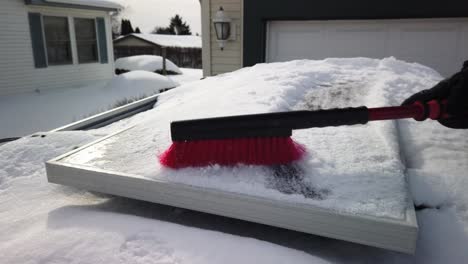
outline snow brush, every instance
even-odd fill
[[[364,106],[353,108],[341,108],[311,111],[297,111],[244,115],[176,121],[170,123],[172,144],[159,158],[162,165],[172,168],[197,167],[216,164],[223,165],[234,165],[239,163],[253,165],[273,165],[286,164],[301,159],[305,153],[305,148],[291,139],[292,130],[333,126],[364,124],[370,121],[412,118],[420,122],[428,118],[435,120],[448,117],[445,110],[447,103],[434,100],[426,103],[416,102],[410,105],[374,108],[368,108]]]

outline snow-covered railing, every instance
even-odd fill
[[[11,137],[7,138],[0,138],[0,145],[13,141],[19,139],[19,137]]]
[[[79,130],[87,130],[99,128],[108,125],[112,123],[134,115],[141,112],[151,109],[156,102],[160,94],[157,94],[125,105],[88,117],[52,130],[50,132],[68,131]],[[0,145],[19,139],[19,137],[14,137],[12,138],[0,138]],[[173,88],[169,88],[161,91],[162,92],[172,89]]]
[[[131,116],[144,111],[151,109],[156,102],[159,94],[157,94],[140,100],[109,110],[105,112],[94,115],[87,118],[83,119],[77,121],[52,130],[50,132],[66,131],[79,130],[86,130],[99,128],[120,120]],[[0,138],[0,146],[9,142],[19,139],[21,137],[12,137],[8,138]]]

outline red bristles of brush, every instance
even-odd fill
[[[171,168],[198,167],[216,164],[228,166],[238,164],[261,165],[269,165],[286,164],[301,159],[305,153],[305,148],[301,145],[295,142],[289,137],[263,137],[259,138],[222,139],[206,140],[181,141],[173,143],[159,158],[161,164]]]
[[[407,118],[413,118],[420,121],[430,118],[435,120],[449,117],[446,113],[446,102],[439,102],[434,100],[426,103],[418,102],[410,105],[374,108],[363,107],[319,110],[315,111],[298,111],[258,114],[175,121],[171,123],[171,137],[174,143],[159,158],[162,165],[173,168],[196,167],[215,164],[226,165],[246,164],[251,165],[269,165],[286,164],[299,159],[304,155],[305,151],[304,147],[294,142],[290,137],[293,129],[302,129],[314,127],[320,127],[364,124],[371,121]]]

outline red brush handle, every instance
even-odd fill
[[[441,102],[433,100],[426,103],[418,102],[413,103],[415,104],[410,105],[390,107],[370,108],[368,109],[369,113],[369,121],[383,120],[394,119],[413,118],[418,121],[422,121],[428,118],[435,120],[444,118],[448,118],[449,116],[446,112],[446,106],[447,102],[445,100]]]

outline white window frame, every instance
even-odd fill
[[[96,17],[84,16],[73,16],[71,18],[73,25],[73,32],[74,42],[76,53],[76,64],[91,64],[100,63],[101,54],[100,53],[100,45],[97,27],[97,21]],[[92,19],[94,22],[94,31],[95,31],[97,55],[96,61],[86,62],[84,62],[80,63],[79,60],[78,56],[79,56],[78,52],[76,35],[75,28],[75,19]]]
[[[72,33],[70,30],[70,19],[68,15],[53,14],[45,13],[41,13],[41,25],[42,31],[43,41],[45,56],[47,67],[61,66],[74,65],[75,63],[74,49],[74,45],[72,37]],[[49,62],[47,46],[47,41],[45,33],[45,30],[44,17],[55,17],[66,18],[67,20],[68,28],[68,32],[70,40],[71,59],[71,63],[57,64],[50,64]]]
[[[99,39],[97,25],[97,17],[93,15],[85,16],[87,15],[79,15],[81,16],[74,15],[40,11],[41,17],[41,25],[42,31],[43,41],[45,56],[47,67],[64,67],[76,65],[87,64],[100,64],[100,60],[101,56],[100,52],[100,48],[99,48],[101,44]],[[47,52],[47,44],[45,35],[44,18],[45,16],[58,17],[63,17],[67,18],[68,23],[68,27],[70,38],[70,44],[72,56],[72,63],[62,64],[49,64]],[[93,19],[94,21],[94,25],[96,37],[97,49],[97,60],[92,62],[79,63],[78,58],[78,54],[77,43],[74,24],[74,18]]]

